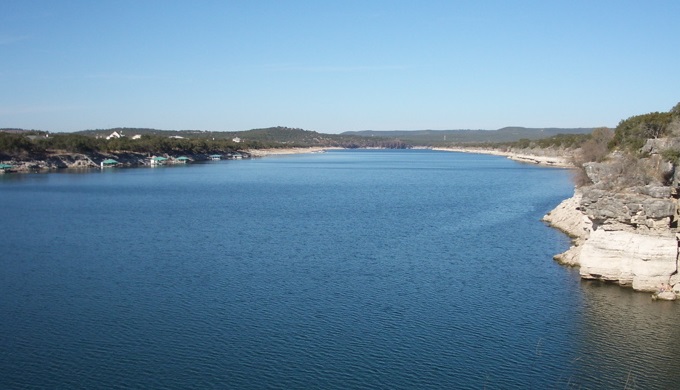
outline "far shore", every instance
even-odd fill
[[[281,148],[259,149],[251,149],[246,151],[250,156],[255,157],[262,157],[282,155],[300,154],[313,153],[322,153],[327,150],[336,149],[341,149],[343,148],[331,147],[310,147],[304,148]]]
[[[472,147],[435,147],[428,149],[440,151],[457,152],[503,156],[515,161],[549,167],[564,168],[575,168],[567,156],[550,156],[526,153],[508,152],[496,149]],[[246,151],[253,157],[261,157],[311,153],[324,153],[326,150],[345,149],[337,147],[311,147],[307,148],[283,148],[261,149],[252,149]]]
[[[434,150],[467,153],[503,156],[515,161],[534,164],[551,167],[562,168],[574,168],[574,166],[566,156],[550,156],[524,153],[508,152],[495,149],[478,148],[472,147],[447,147],[445,148],[437,147],[431,149]]]
[[[38,160],[19,161],[12,161],[8,162],[15,167],[8,171],[20,173],[24,172],[49,171],[62,168],[99,168],[99,161],[108,158],[113,158],[120,162],[118,166],[148,166],[148,155],[140,153],[115,153],[91,155],[76,153],[56,153]],[[502,151],[497,149],[474,147],[457,147],[442,147],[426,148],[431,150],[504,156],[515,161],[549,167],[574,168],[568,157],[564,156],[545,155],[544,151],[539,152],[544,154],[524,153],[519,153],[512,151]],[[252,149],[240,151],[244,156],[253,157],[270,157],[301,154],[322,153],[328,150],[346,149],[339,147],[292,147],[288,148]],[[192,155],[192,160],[196,161],[208,159],[207,155]],[[169,163],[175,162],[173,158]],[[550,152],[555,154],[555,150]]]

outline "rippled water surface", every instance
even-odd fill
[[[388,388],[514,388],[671,389],[680,387],[680,312],[676,303],[650,301],[649,295],[598,283],[580,282],[576,271],[555,264],[550,257],[568,248],[568,238],[539,222],[541,216],[573,192],[567,171],[519,164],[499,157],[427,151],[334,151],[329,153],[172,167],[108,170],[102,172],[0,176],[0,388]]]

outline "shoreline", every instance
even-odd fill
[[[525,163],[534,164],[548,167],[563,168],[574,168],[574,165],[570,162],[568,157],[564,156],[550,156],[526,153],[520,153],[509,151],[503,151],[494,149],[459,147],[435,147],[431,150],[454,152],[502,156],[515,161]]]
[[[13,160],[7,162],[15,167],[6,173],[29,173],[42,172],[46,173],[63,169],[100,168],[101,159],[113,158],[119,162],[119,167],[139,167],[150,166],[148,153],[123,152],[117,153],[97,153],[93,154],[79,153],[61,153],[57,152],[30,160],[20,161]],[[532,153],[521,153],[510,151],[503,151],[496,149],[461,147],[432,147],[427,149],[438,151],[482,154],[502,156],[517,162],[557,168],[575,168],[566,156],[550,156]],[[237,151],[249,158],[271,157],[302,154],[324,153],[328,150],[340,150],[346,148],[338,147],[292,147],[286,148],[250,149]],[[186,155],[194,161],[202,161],[211,159],[204,153]],[[169,159],[168,164],[175,164],[175,157],[165,154],[158,154]]]
[[[188,162],[179,160],[177,156],[166,153],[155,154],[130,152],[96,153],[75,153],[57,152],[24,160],[7,160],[5,162],[13,168],[0,171],[0,175],[4,173],[10,174],[15,173],[19,174],[28,173],[46,173],[69,169],[101,169],[101,162],[107,159],[113,159],[118,162],[112,166],[120,168],[147,167],[153,166],[152,157],[159,156],[167,159],[161,165],[170,165],[183,164]],[[322,153],[331,149],[343,149],[334,147],[312,147],[308,148],[253,149],[219,153],[222,159],[226,160],[238,158],[256,158],[299,154]],[[185,154],[181,157],[189,157],[189,163],[212,160],[208,153]],[[235,157],[234,153],[243,157]]]
[[[284,148],[254,149],[249,149],[244,151],[252,157],[263,157],[278,156],[300,154],[323,153],[327,150],[338,149],[344,149],[337,147],[309,147],[305,148],[302,147],[298,148]]]

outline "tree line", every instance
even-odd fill
[[[412,146],[400,140],[369,137],[327,135],[296,129],[286,129],[286,131],[267,129],[249,133],[250,138],[237,141],[225,138],[172,138],[161,135],[146,134],[136,139],[125,137],[108,139],[73,133],[29,135],[17,132],[0,132],[0,156],[4,159],[18,158],[25,159],[41,156],[48,153],[115,153],[126,152],[156,154],[202,154],[225,153],[248,149],[308,147],[382,148],[408,148]]]
[[[80,153],[85,154],[92,153],[125,152],[161,154],[181,154],[222,153],[231,152],[244,147],[257,147],[257,143],[246,145],[239,145],[230,140],[222,139],[218,140],[200,139],[184,139],[170,138],[161,136],[145,135],[138,139],[132,139],[127,137],[106,139],[93,137],[77,134],[51,134],[46,137],[37,137],[32,139],[22,134],[0,132],[0,153],[6,158],[25,158],[42,155],[49,153]]]

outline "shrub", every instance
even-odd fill
[[[618,148],[624,150],[637,152],[645,143],[648,138],[658,138],[667,135],[669,131],[669,126],[672,121],[674,115],[670,112],[666,113],[654,112],[646,114],[634,116],[620,122],[615,130],[615,134],[609,145],[610,149]]]
[[[572,154],[571,159],[572,164],[577,168],[574,173],[572,179],[577,187],[592,184],[592,182],[586,173],[584,164],[590,162],[602,162],[607,156],[609,152],[608,145],[614,135],[613,131],[608,128],[598,128],[594,130],[586,141],[582,143],[580,150]]]

